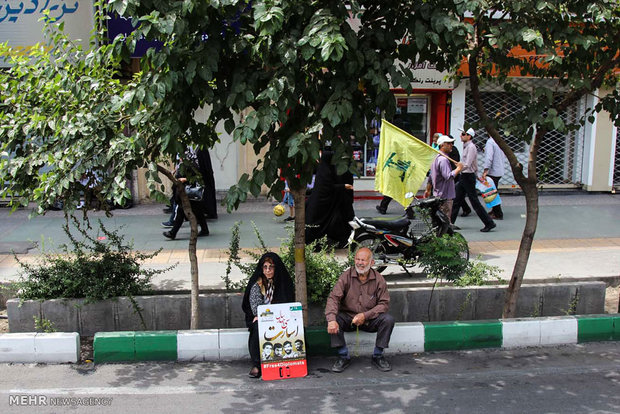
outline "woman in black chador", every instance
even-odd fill
[[[216,202],[216,193],[213,169],[209,153],[207,150],[200,149],[196,151],[196,155],[198,164],[198,169],[204,181],[204,188],[203,197],[201,201],[204,209],[206,218],[213,219],[218,218]]]
[[[246,325],[250,333],[248,344],[249,351],[253,366],[249,374],[250,377],[259,378],[261,374],[260,367],[260,358],[258,324],[258,318],[257,309],[259,305],[294,302],[295,294],[293,282],[281,259],[276,253],[268,252],[261,257],[253,274],[250,279],[246,288],[242,304],[242,308],[245,314]]]
[[[335,167],[332,163],[333,151],[325,150],[322,155],[317,171],[314,187],[306,206],[306,243],[310,243],[326,235],[329,241],[335,243],[340,247],[345,246],[351,230],[348,222],[354,218],[353,201],[353,175],[349,172],[337,176]]]

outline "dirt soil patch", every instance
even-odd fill
[[[80,362],[84,363],[88,361],[93,361],[93,337],[80,337]]]
[[[4,310],[0,310],[0,333],[8,333],[9,331],[9,327],[7,313],[6,309]]]

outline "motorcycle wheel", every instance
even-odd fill
[[[364,233],[357,237],[351,245],[350,247],[354,252],[359,247],[366,247],[370,249],[373,253],[375,260],[379,255],[387,253],[385,249],[381,242],[381,240],[369,233]],[[375,265],[374,268],[377,272],[382,273],[387,267],[387,265],[381,264],[379,265]]]

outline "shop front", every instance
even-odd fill
[[[453,82],[448,80],[447,72],[439,72],[426,62],[416,64],[412,69],[415,76],[413,84],[415,88],[411,94],[407,94],[403,89],[392,89],[396,103],[396,113],[389,121],[422,141],[430,145],[432,136],[436,132],[448,134],[450,130],[450,116],[453,86]],[[356,179],[355,185],[356,191],[374,191],[374,179],[377,167],[376,163],[380,141],[380,135],[381,125],[380,121],[373,121],[369,128],[369,138],[366,145],[355,144],[353,155],[355,161],[358,165],[359,175]]]

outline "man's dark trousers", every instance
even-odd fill
[[[503,212],[501,207],[501,203],[496,206],[492,207],[491,211],[496,218],[501,219],[503,218]],[[487,177],[491,178],[499,192],[499,182],[501,178],[501,176],[493,176],[487,175]]]
[[[451,221],[454,225],[460,209],[465,200],[466,195],[469,199],[472,207],[485,226],[490,226],[493,224],[493,220],[489,216],[485,209],[481,205],[475,188],[476,176],[474,173],[462,173],[461,178],[456,185],[456,195],[452,211]]]
[[[359,329],[368,332],[377,332],[375,346],[382,348],[388,348],[390,339],[394,327],[395,321],[393,317],[387,313],[382,313],[376,318],[370,320],[366,320],[364,324],[359,327]],[[339,326],[339,332],[336,334],[330,334],[331,340],[331,347],[336,347],[338,348],[346,345],[344,336],[344,332],[356,331],[357,327],[358,326],[352,325],[353,317],[341,312],[340,311],[336,317],[336,320]]]

